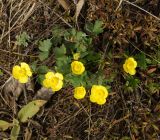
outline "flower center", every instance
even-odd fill
[[[129,62],[127,65],[128,68],[130,69],[134,68],[134,63],[133,62]]]
[[[99,89],[98,94],[100,98],[104,96],[105,95],[103,91],[101,89],[100,91]]]
[[[22,68],[19,70],[19,74],[22,78],[23,77],[27,75],[26,69]]]
[[[79,71],[81,68],[81,66],[79,65],[75,65],[74,68],[75,71]]]
[[[59,78],[55,77],[51,79],[52,84],[53,86],[57,86],[58,82],[59,82]]]
[[[79,89],[78,93],[81,94],[85,93],[83,92],[85,91],[81,88],[82,89]]]

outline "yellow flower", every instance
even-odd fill
[[[84,87],[82,86],[80,87],[76,87],[74,90],[74,98],[79,99],[83,99],[85,97],[86,93],[86,91]]]
[[[90,101],[94,103],[96,103],[100,105],[101,105],[105,104],[106,100],[107,96],[108,98],[108,93],[107,89],[103,86],[99,85],[93,85],[91,90]]]
[[[136,71],[137,63],[133,57],[128,57],[130,58],[126,59],[124,65],[123,63],[123,68],[125,72],[130,74],[131,75],[135,75],[136,73]]]
[[[78,60],[80,57],[80,53],[77,53],[73,54],[73,56],[74,60]]]
[[[50,88],[54,91],[58,91],[62,88],[63,84],[63,75],[61,73],[47,72],[49,73],[45,74],[45,79],[43,81],[43,86],[47,88]]]
[[[20,66],[18,65],[14,66],[12,70],[12,74],[15,79],[16,79],[21,83],[27,83],[30,76],[31,78],[32,74],[30,67],[29,66],[29,65],[23,62],[19,64],[21,65]]]
[[[78,61],[73,61],[71,64],[71,68],[73,73],[77,75],[81,75],[85,70],[85,68],[82,62]]]

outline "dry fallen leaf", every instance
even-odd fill
[[[17,101],[19,97],[24,90],[26,90],[28,94],[28,92],[30,92],[34,93],[34,84],[29,78],[29,81],[25,84],[19,83],[18,80],[17,80],[12,77],[10,77],[6,82],[3,87],[3,92],[5,96],[9,95],[13,95],[16,99]]]
[[[147,72],[149,74],[150,74],[156,71],[157,69],[155,66],[154,68],[150,68]]]
[[[32,130],[31,130],[27,127],[25,130],[24,138],[25,137],[24,139],[27,140],[31,140],[32,132]]]
[[[25,85],[26,90],[29,92],[34,93],[34,82],[29,79],[29,80]]]
[[[67,0],[58,0],[58,1],[60,4],[66,11],[69,10],[69,4],[65,1]]]
[[[85,0],[79,0],[76,6],[76,10],[75,14],[76,22],[77,22],[79,15],[84,4]]]
[[[48,101],[54,93],[51,89],[45,88],[43,87],[39,90],[38,90],[34,98],[35,99],[44,100]]]
[[[3,87],[3,91],[4,95],[8,95],[11,94],[15,97],[16,97],[17,100],[18,98],[21,94],[24,88],[25,88],[25,84],[22,84],[20,83],[12,77],[10,77],[6,82]]]

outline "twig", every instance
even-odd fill
[[[33,57],[38,58],[38,56],[29,55],[25,54],[21,54],[16,52],[11,52],[6,50],[0,49],[0,51],[7,53],[8,53],[20,56],[29,57]]]
[[[52,12],[60,19],[67,25],[72,28],[72,25],[70,24],[58,14],[53,10],[53,11]],[[40,0],[40,3],[44,5],[49,9],[52,10],[52,9],[45,4]]]
[[[133,3],[128,1],[129,0],[122,0],[125,2],[143,11],[156,19],[160,21],[160,18],[159,18],[151,13],[145,10],[137,5]]]
[[[144,52],[133,44],[128,38],[127,40],[134,48],[143,53],[147,56],[149,57],[155,61],[159,64],[160,64],[160,61],[156,60],[158,59],[152,58],[154,57]]]
[[[115,11],[117,11],[121,5],[123,1],[124,0],[120,0],[120,1]]]

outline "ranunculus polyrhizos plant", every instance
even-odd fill
[[[45,79],[43,81],[43,86],[47,88],[51,88],[55,93],[55,91],[59,91],[63,86],[63,75],[61,73],[47,72],[49,73],[45,74]]]
[[[27,83],[30,76],[31,77],[32,76],[32,72],[30,67],[27,63],[23,62],[22,63],[21,62],[19,67],[19,65],[15,65],[12,70],[12,74],[15,79],[16,79],[21,83]]]
[[[81,86],[80,87],[76,87],[74,90],[74,98],[79,99],[83,99],[84,98],[86,94],[86,90],[85,87]]]
[[[130,74],[131,75],[135,75],[136,73],[136,71],[137,63],[133,57],[128,57],[130,58],[126,59],[124,65],[123,63],[123,68],[125,72]]]
[[[91,89],[90,101],[94,103],[98,103],[96,104],[102,105],[106,103],[106,99],[108,96],[108,90],[106,89],[107,88],[101,85],[93,85]]]
[[[73,74],[77,75],[81,75],[85,70],[85,68],[82,62],[78,61],[73,61],[71,64],[71,69]]]

